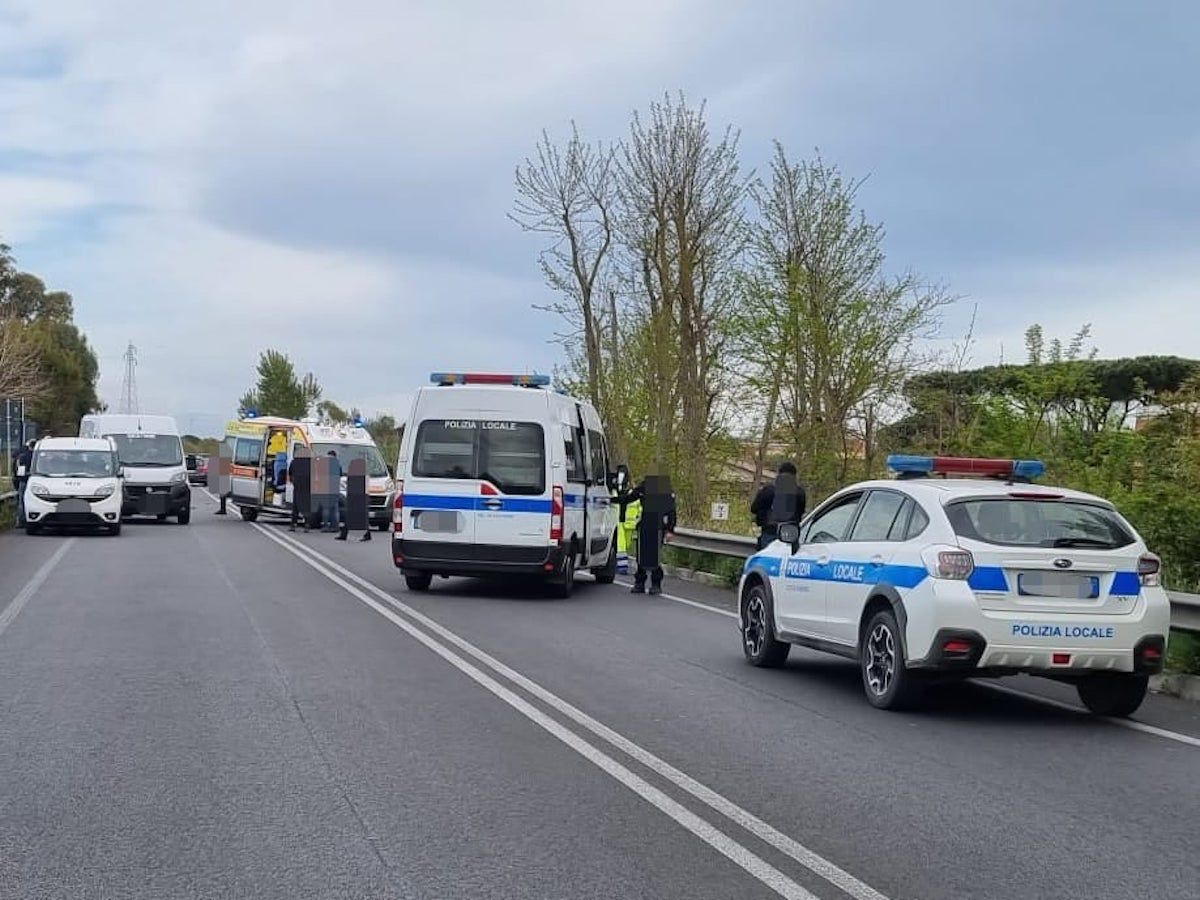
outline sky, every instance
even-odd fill
[[[590,140],[621,139],[633,112],[672,91],[706,103],[711,126],[738,128],[744,165],[762,173],[777,139],[797,158],[816,152],[865,182],[858,197],[868,217],[885,224],[889,271],[913,270],[962,298],[945,316],[942,346],[961,339],[975,314],[973,363],[1020,360],[1024,328],[1035,322],[1064,339],[1088,323],[1101,356],[1200,353],[1200,3],[1085,2],[929,3],[683,0],[382,2],[85,0],[0,0],[0,241],[11,244],[20,266],[75,297],[76,317],[101,359],[100,396],[116,406],[128,341],[139,347],[137,382],[143,411],[174,414],[186,431],[216,435],[250,385],[259,351],[278,347],[318,377],[328,398],[367,412],[405,413],[406,397],[435,370],[549,371],[560,359],[553,318],[532,308],[550,298],[536,263],[544,241],[509,222],[515,169],[545,130],[562,138],[573,120]]]

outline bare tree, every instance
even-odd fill
[[[42,370],[42,358],[39,348],[29,335],[26,326],[21,322],[14,319],[0,320],[0,397],[24,397],[30,406],[42,399],[49,387]]]
[[[511,218],[526,230],[551,236],[551,245],[540,254],[540,264],[548,285],[564,299],[544,308],[561,315],[569,327],[569,333],[560,337],[570,342],[583,335],[589,399],[599,408],[604,409],[603,384],[605,341],[606,322],[607,305],[599,290],[613,242],[614,220],[613,150],[584,142],[573,123],[570,137],[562,148],[553,143],[544,131],[535,156],[527,159],[515,172],[517,198]]]
[[[671,450],[676,413],[679,420],[680,455],[686,479],[684,500],[693,513],[707,505],[709,481],[707,452],[733,293],[729,288],[734,265],[743,245],[743,206],[748,180],[740,173],[736,133],[728,128],[718,141],[710,135],[703,106],[689,107],[683,97],[651,104],[647,117],[635,113],[629,136],[620,151],[618,184],[623,243],[639,266],[650,340],[648,375],[653,381],[657,439],[656,458],[660,463]]]

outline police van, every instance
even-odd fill
[[[434,576],[533,576],[545,582],[556,596],[570,596],[578,569],[590,570],[600,584],[614,581],[617,558],[617,511],[612,488],[615,483],[600,417],[591,404],[551,390],[549,376],[455,373],[434,373],[430,385],[417,390],[402,437],[393,510],[392,556],[411,590],[427,591]]]
[[[929,680],[1027,673],[1074,684],[1084,705],[1099,715],[1129,715],[1143,702],[1150,675],[1163,669],[1171,606],[1160,579],[1160,561],[1109,501],[1082,492],[1034,483],[1045,472],[1041,461],[894,455],[887,460],[897,479],[857,483],[837,492],[800,523],[780,526],[779,540],[748,559],[738,592],[742,650],[751,665],[780,666],[794,643],[857,660],[868,702],[883,709],[911,705]]]

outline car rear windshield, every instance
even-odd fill
[[[1135,538],[1114,511],[1104,506],[1072,500],[1004,498],[990,498],[958,501],[946,506],[947,517],[958,536],[997,545],[1047,548],[1064,547],[1114,549],[1134,543]]]
[[[426,420],[419,425],[414,451],[413,474],[417,477],[488,480],[505,494],[542,494],[545,490],[545,442],[543,428],[536,423],[495,420],[448,420]]]

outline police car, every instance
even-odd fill
[[[897,479],[863,482],[840,490],[799,524],[780,527],[780,539],[748,560],[739,586],[739,621],[744,654],[751,665],[782,666],[793,643],[858,660],[867,700],[876,707],[890,709],[912,705],[924,684],[936,679],[1029,673],[1075,684],[1082,702],[1097,715],[1129,715],[1143,702],[1150,674],[1162,671],[1169,625],[1169,600],[1160,582],[1160,561],[1110,502],[1090,494],[1032,483],[1045,471],[1040,461],[892,455],[887,461]]]

